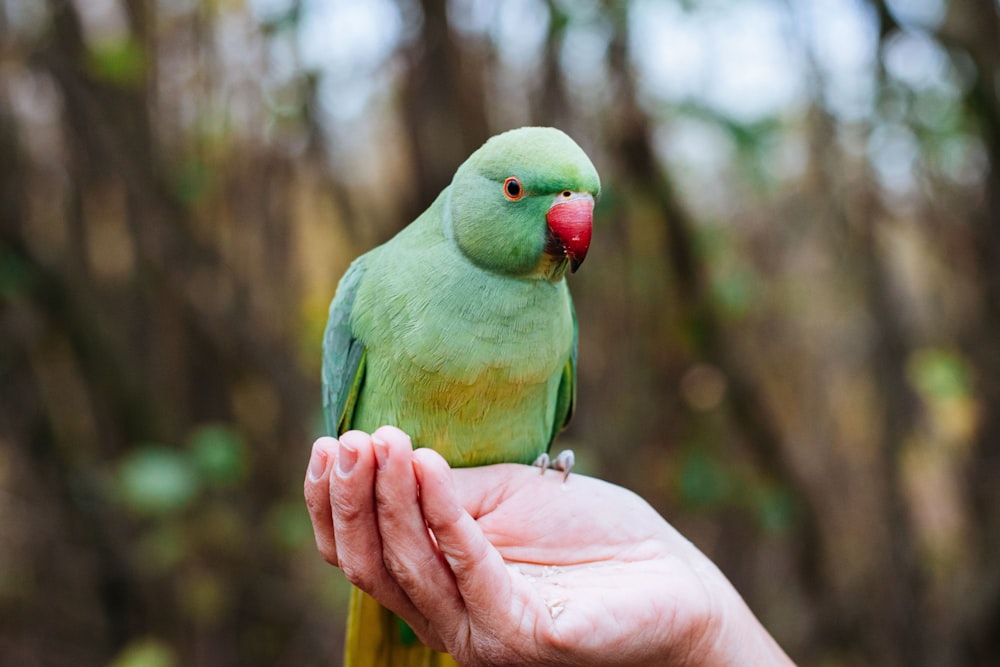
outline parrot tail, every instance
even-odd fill
[[[460,667],[450,655],[432,650],[421,643],[410,628],[398,617],[359,589],[352,588],[345,646],[344,667]]]

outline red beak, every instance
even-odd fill
[[[588,193],[566,191],[559,195],[546,214],[546,220],[551,231],[566,257],[570,259],[571,271],[575,272],[585,259],[591,241],[594,201],[593,196]]]

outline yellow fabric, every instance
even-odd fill
[[[400,622],[397,616],[380,605],[372,598],[358,589],[353,587],[348,620],[344,662],[344,667],[459,667],[457,663],[447,654],[433,651],[415,639],[408,645],[404,645],[400,631]]]

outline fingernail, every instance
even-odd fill
[[[380,470],[384,468],[389,456],[388,445],[384,440],[374,435],[371,440],[373,445],[374,453],[376,459],[377,467]]]
[[[358,451],[343,442],[340,442],[337,458],[337,468],[340,475],[346,477],[353,469],[358,459]]]
[[[309,463],[308,474],[310,481],[315,482],[319,481],[322,477],[326,469],[327,457],[326,453],[319,449],[314,449]]]

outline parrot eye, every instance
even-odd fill
[[[503,184],[503,189],[504,195],[508,200],[515,201],[519,200],[523,195],[523,189],[519,180],[515,177],[508,177]]]

